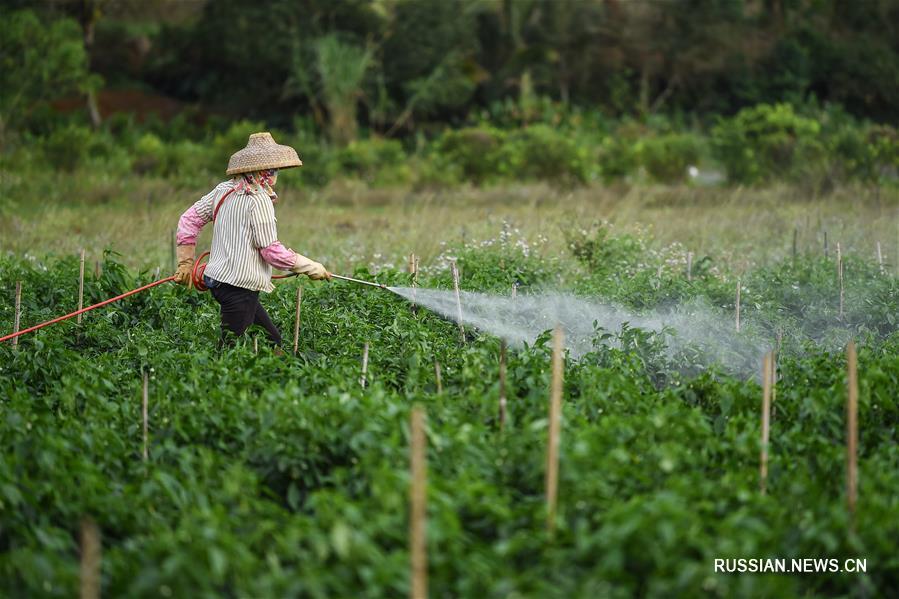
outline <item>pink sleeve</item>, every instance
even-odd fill
[[[282,270],[288,270],[293,267],[296,261],[296,253],[289,249],[284,247],[279,240],[275,242],[259,251],[266,262],[275,268]]]
[[[199,233],[203,227],[210,220],[203,217],[199,212],[195,204],[181,215],[179,221],[177,235],[176,237],[178,245],[195,245]]]

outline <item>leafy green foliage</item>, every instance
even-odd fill
[[[816,121],[797,114],[791,105],[779,104],[774,106],[762,105],[742,110],[731,120],[721,120],[712,133],[714,148],[730,179],[737,182],[754,183],[774,177],[788,175],[795,163],[799,163],[802,152],[815,150],[820,126]]]
[[[642,141],[639,146],[640,161],[650,176],[658,182],[667,183],[682,182],[687,178],[689,166],[698,166],[703,152],[701,138],[695,135],[684,134],[672,134],[650,137]]]
[[[377,138],[353,141],[339,151],[338,158],[342,171],[373,186],[394,185],[405,183],[411,179],[412,175],[409,167],[406,163],[407,157],[400,142],[396,140],[389,140]]]
[[[479,127],[446,131],[437,142],[435,148],[440,160],[451,168],[457,169],[461,176],[475,183],[482,183],[496,177],[500,171],[502,163],[502,148],[507,133],[491,127]]]
[[[89,75],[87,55],[82,44],[81,35],[77,23],[68,19],[58,19],[46,24],[31,10],[21,10],[4,14],[4,34],[0,40],[0,148],[5,144],[4,130],[20,130],[34,110],[63,94],[84,91],[97,84],[97,77]]]
[[[850,534],[843,493],[845,379],[843,357],[807,340],[834,312],[833,262],[808,258],[751,273],[745,280],[745,317],[794,327],[784,339],[771,437],[768,495],[758,493],[759,385],[710,370],[685,375],[679,369],[690,356],[670,356],[659,334],[626,326],[619,332],[598,330],[594,351],[565,365],[558,530],[552,540],[544,533],[543,478],[551,341],[548,333],[508,353],[509,418],[502,432],[497,419],[498,339],[475,333],[462,344],[453,324],[371,288],[304,282],[303,322],[298,356],[276,356],[262,342],[254,354],[250,337],[222,352],[215,351],[218,310],[212,298],[174,286],[157,288],[87,315],[81,327],[69,320],[22,338],[17,350],[0,345],[0,585],[5,595],[71,596],[78,582],[78,519],[93,514],[103,531],[103,592],[111,595],[159,596],[187,589],[199,596],[392,596],[407,593],[408,412],[418,402],[428,413],[428,541],[430,586],[436,593],[463,596],[803,595],[887,592],[899,583],[893,555],[899,517],[896,506],[899,344],[891,318],[899,301],[895,278],[880,275],[875,266],[849,258],[846,264],[849,309],[842,325],[864,341],[860,351],[860,497],[855,532]],[[675,297],[716,296],[731,285],[709,258],[690,282],[668,265],[657,290],[655,261],[671,259],[665,252],[646,257],[645,240],[600,229],[570,239],[584,271],[565,273],[586,296],[625,299],[650,307]],[[559,268],[508,232],[495,241],[447,249],[462,267],[464,288],[506,293],[513,282],[537,286],[553,282]],[[16,280],[23,281],[23,323],[30,324],[72,310],[78,264],[73,258],[45,263],[0,259],[0,287],[8,299]],[[736,576],[713,573],[713,559],[732,556],[867,558],[868,573]],[[100,278],[86,278],[86,303],[96,302],[147,281],[147,273],[131,274],[108,256]],[[294,279],[262,300],[282,329],[292,323]],[[141,462],[140,385],[141,370],[150,372],[149,462]],[[438,264],[419,280],[423,287],[448,287],[448,273]],[[360,354],[364,342],[370,343],[369,387],[359,387]],[[384,270],[377,280],[407,286],[408,274]],[[442,365],[443,394],[437,394],[433,361]],[[11,322],[11,301],[0,302],[0,322]]]

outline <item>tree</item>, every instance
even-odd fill
[[[475,26],[475,16],[481,8],[479,3],[470,1],[434,2],[427,0],[407,0],[396,5],[391,31],[383,46],[383,68],[387,85],[393,97],[399,99],[402,104],[413,107],[412,112],[424,115],[462,111],[468,107],[478,84],[486,75],[476,60],[479,46]]]
[[[88,61],[78,24],[70,19],[59,19],[44,23],[30,10],[15,11],[5,19],[4,35],[0,37],[0,145],[4,145],[5,132],[22,128],[32,113],[52,99],[73,92],[85,93],[96,86],[97,78],[91,76],[88,69]]]
[[[287,83],[287,95],[305,95],[311,99],[321,115],[320,107],[324,108],[328,116],[328,129],[331,140],[342,145],[354,140],[357,133],[357,105],[363,94],[363,81],[366,73],[372,62],[373,54],[370,48],[362,48],[342,41],[334,34],[318,38],[313,45],[315,57],[315,70],[316,80],[312,81],[302,52],[297,48],[294,53],[293,72]]]

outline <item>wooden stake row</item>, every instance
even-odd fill
[[[408,263],[408,271],[411,276],[412,297],[411,302],[411,308],[413,313],[417,312],[416,299],[416,294],[418,283],[418,277],[419,259],[414,252],[409,254]]]
[[[20,329],[21,303],[21,299],[22,285],[21,281],[17,281],[15,293],[14,312],[14,326],[13,333],[18,333]],[[15,350],[18,345],[18,337],[14,337],[12,340],[12,345]]]
[[[435,370],[435,374],[436,390],[438,395],[442,394],[442,379],[441,366],[439,362],[435,360],[434,366]]]
[[[296,355],[298,351],[299,335],[300,330],[301,314],[302,287],[298,286],[297,289],[295,316],[294,337],[293,354]]]
[[[858,403],[857,358],[856,349],[854,341],[850,341],[847,345],[847,412],[846,416],[847,432],[847,507],[850,518],[850,530],[854,530],[857,496],[858,475],[857,466],[858,422],[857,423]]]
[[[854,532],[856,514],[858,499],[858,391],[857,352],[855,342],[850,340],[846,347],[847,363],[846,437],[846,497],[850,531]],[[761,440],[760,449],[760,490],[763,495],[767,490],[771,405],[775,396],[776,368],[775,355],[773,351],[766,354],[763,361],[762,386]]]
[[[547,530],[551,535],[555,529],[559,474],[559,448],[561,404],[563,385],[563,353],[564,335],[560,326],[557,326],[554,331],[552,361],[552,378],[549,413],[548,439],[546,461],[546,476],[545,480],[547,508]]]
[[[504,428],[507,416],[507,404],[505,386],[506,388],[506,341],[501,339],[499,362],[499,424],[501,432]]]
[[[837,270],[839,286],[839,319],[843,321],[844,313],[844,296],[843,273],[843,264],[840,243],[837,243],[836,249],[837,251]]]
[[[463,321],[462,308],[460,294],[460,274],[455,260],[451,260],[451,266],[454,286],[457,309],[457,316],[461,342],[465,342],[465,337]]]
[[[368,367],[369,355],[369,345],[367,341],[363,346],[362,366],[362,370],[360,380],[360,384],[363,389],[366,387],[367,379],[366,381]]]
[[[411,441],[410,446],[410,472],[411,476],[410,495],[410,519],[409,526],[410,564],[411,574],[410,597],[414,599],[425,599],[427,594],[426,510],[427,506],[427,492],[425,417],[423,409],[417,406],[412,409],[410,420]]]
[[[78,309],[79,311],[83,309],[84,274],[85,270],[85,250],[81,248],[80,255],[79,280],[78,305]],[[77,323],[81,325],[82,319],[82,314],[77,315]]]
[[[768,470],[768,456],[769,434],[771,403],[772,369],[773,358],[771,351],[765,354],[763,361],[762,384],[763,391],[761,425],[760,475],[760,489],[762,494],[766,493],[767,478]]]
[[[148,372],[144,369],[143,376],[142,401],[142,420],[143,424],[142,428],[143,446],[142,456],[145,463],[148,461]]]
[[[101,566],[102,548],[100,531],[95,521],[89,516],[82,517],[80,534],[81,540],[80,581],[80,599],[99,599],[101,586]]]

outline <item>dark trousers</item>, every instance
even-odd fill
[[[265,329],[268,339],[275,345],[279,347],[282,343],[282,336],[259,301],[259,292],[246,289],[219,282],[216,286],[210,289],[213,296],[221,306],[221,318],[222,344],[224,344],[231,333],[236,336],[241,336],[252,325],[259,325]]]

